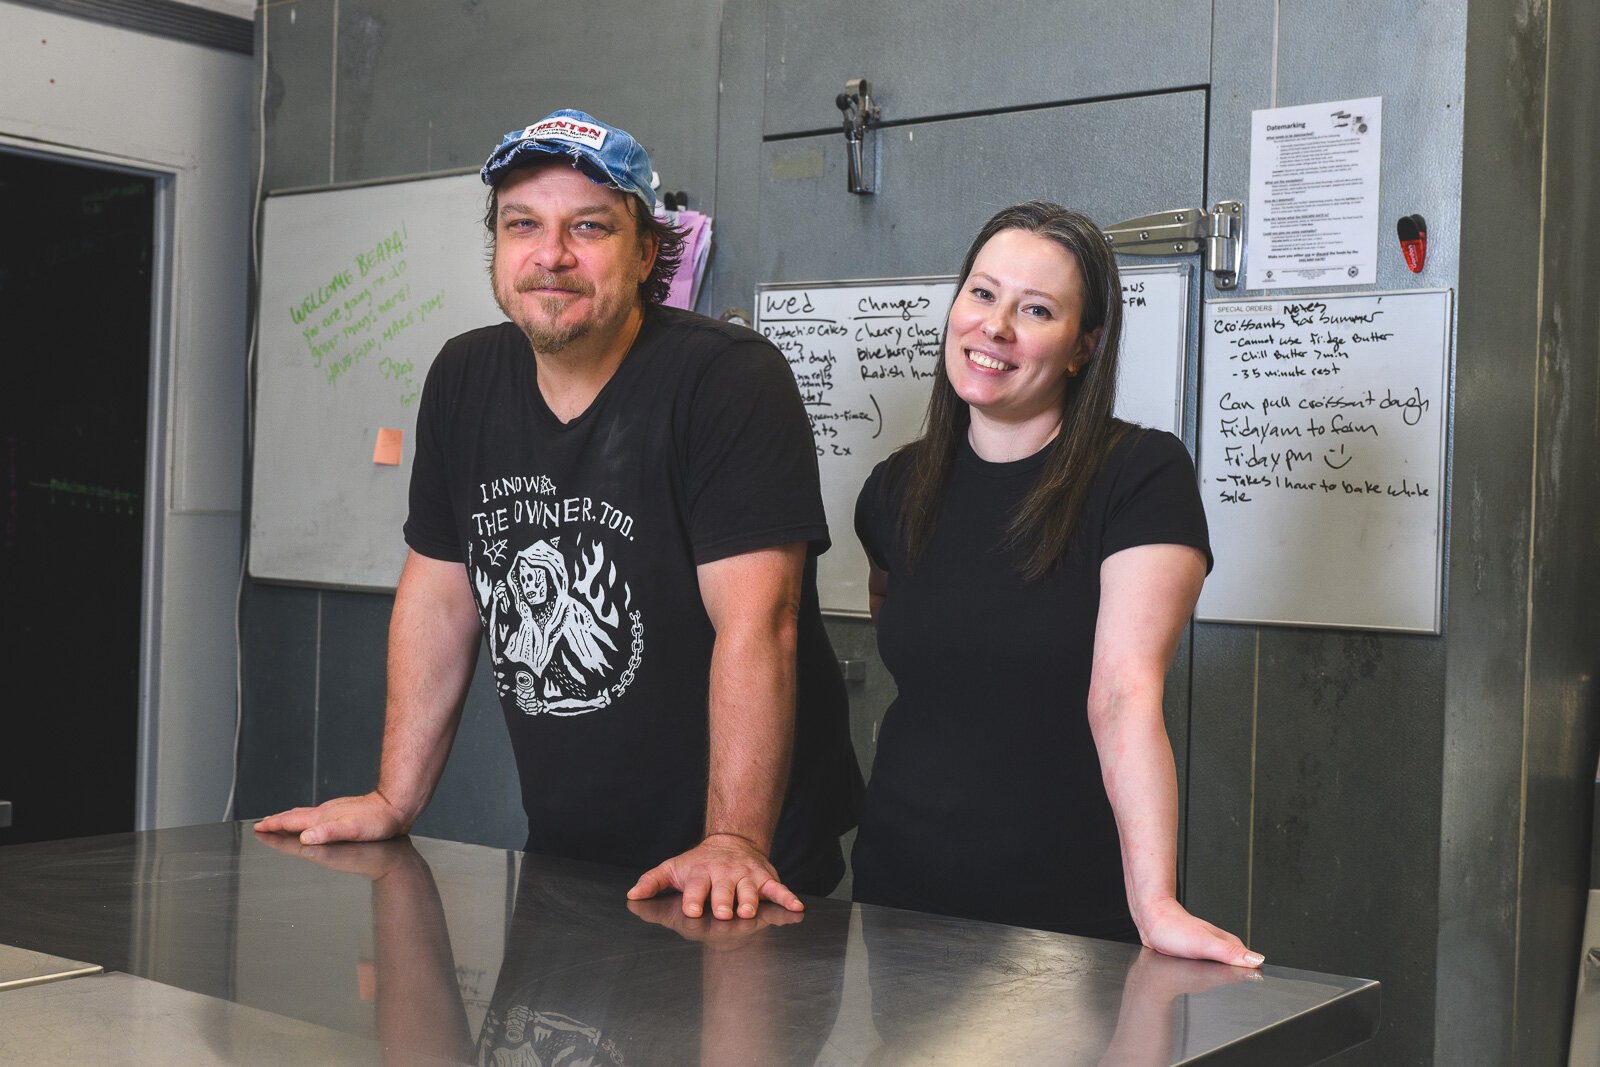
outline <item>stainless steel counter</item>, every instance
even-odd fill
[[[1214,964],[1171,959],[1133,946],[817,899],[798,917],[771,906],[752,921],[685,920],[672,899],[630,904],[623,895],[637,873],[429,839],[304,850],[290,839],[259,839],[244,823],[0,847],[0,944],[102,966],[110,974],[0,992],[0,1062],[76,1062],[67,1036],[95,1018],[98,1040],[112,1040],[109,1062],[262,1062],[251,1048],[296,1049],[295,1062],[379,1062],[398,1053],[415,1062],[649,1064],[1313,1063],[1372,1037],[1379,1017],[1379,984],[1268,965],[1259,975]]]

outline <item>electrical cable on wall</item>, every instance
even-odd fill
[[[259,239],[265,168],[265,105],[268,77],[268,52],[270,4],[261,4],[261,77],[258,98],[258,168],[252,200],[250,239],[251,276],[245,385],[246,390],[244,455],[246,472],[253,470],[255,381],[254,374],[259,303],[256,297],[256,282],[260,274]],[[239,773],[239,759],[242,730],[243,692],[242,606],[249,554],[248,539],[242,544],[234,614],[235,660],[235,717],[229,789],[222,821],[233,820]]]

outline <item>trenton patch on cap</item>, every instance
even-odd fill
[[[597,150],[604,144],[608,131],[595,125],[567,118],[553,117],[529,126],[523,132],[523,139],[563,140],[582,144]]]

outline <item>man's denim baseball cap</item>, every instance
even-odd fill
[[[595,182],[638,197],[653,214],[656,207],[656,197],[652,187],[653,172],[647,152],[627,131],[606,124],[581,111],[562,108],[526,128],[508,132],[479,172],[485,185],[496,185],[506,170],[534,162],[541,156],[569,156],[574,166]]]

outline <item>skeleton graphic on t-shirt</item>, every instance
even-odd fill
[[[534,1011],[524,1005],[516,1005],[503,1020],[491,1010],[482,1029],[479,1046],[480,1062],[495,1067],[626,1067],[626,1062],[620,1050],[596,1028],[556,1012]]]
[[[514,555],[503,578],[493,579],[474,567],[474,583],[487,624],[489,643],[500,690],[514,689],[518,706],[528,714],[576,715],[606,707],[625,685],[609,685],[617,649],[611,630],[619,621],[618,610],[597,590],[585,596],[582,582],[575,583],[559,550],[560,536],[535,542]],[[598,556],[585,561],[596,566]]]

